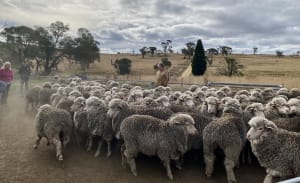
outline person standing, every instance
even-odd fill
[[[158,70],[156,75],[157,77],[157,81],[156,86],[162,86],[166,87],[168,84],[170,77],[169,72],[167,68],[164,64],[160,63],[157,66]]]
[[[3,93],[1,97],[1,104],[7,104],[7,100],[10,87],[11,83],[13,79],[13,72],[11,68],[11,63],[9,62],[5,62],[0,70],[0,81],[3,81],[6,85],[5,91]]]
[[[21,83],[20,90],[21,90],[21,94],[25,94],[23,92],[24,84],[25,86],[25,90],[27,93],[28,89],[28,82],[30,77],[31,71],[31,69],[29,63],[26,63],[26,62],[22,64],[19,70],[20,79]]]

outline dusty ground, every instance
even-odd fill
[[[67,149],[65,155],[65,168],[61,169],[55,158],[55,153],[52,146],[47,146],[43,140],[38,150],[34,150],[32,147],[35,137],[35,132],[33,120],[34,116],[25,114],[23,99],[17,95],[9,97],[9,104],[4,108],[0,107],[0,183],[86,183],[97,183],[101,182],[114,183],[146,183],[169,182],[165,173],[163,166],[157,158],[141,157],[137,160],[137,165],[139,176],[135,178],[127,168],[122,168],[119,153],[115,151],[111,158],[105,158],[105,151],[100,158],[95,159],[92,153],[87,153],[79,147],[75,145],[70,145]],[[174,183],[179,182],[186,183],[200,182],[207,183],[222,183],[226,181],[225,169],[221,164],[217,165],[213,179],[207,179],[204,175],[204,166],[201,160],[196,160],[191,156],[186,158],[183,170],[180,171],[173,169],[174,179]],[[235,171],[238,182],[245,183],[263,182],[264,170],[257,165],[249,166],[243,165]]]

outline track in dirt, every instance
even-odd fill
[[[97,183],[101,182],[110,183],[146,183],[169,182],[162,164],[158,159],[142,156],[137,159],[137,168],[139,176],[135,177],[131,174],[130,169],[121,167],[121,160],[119,152],[114,152],[111,158],[106,158],[105,153],[105,148],[103,148],[103,152],[99,158],[94,158],[93,153],[87,153],[81,148],[75,145],[68,146],[65,153],[65,167],[63,170],[56,160],[54,148],[46,145],[44,140],[36,151],[32,147],[35,138],[34,115],[25,114],[23,98],[15,95],[9,97],[9,104],[4,108],[0,108],[0,183]],[[216,166],[216,170],[213,178],[207,179],[204,175],[204,166],[201,160],[196,160],[191,156],[186,158],[183,169],[179,171],[173,168],[174,179],[173,183],[191,183],[195,182],[212,183],[218,183],[227,182],[224,168],[221,164]],[[235,172],[238,182],[245,183],[251,183],[262,182],[265,174],[264,170],[257,165],[248,166],[242,165]]]

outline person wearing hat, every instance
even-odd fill
[[[166,87],[168,84],[170,77],[168,69],[164,64],[160,63],[158,64],[157,65],[157,74],[156,72],[157,79],[156,86],[162,86]]]
[[[11,63],[9,62],[5,62],[0,70],[0,81],[4,82],[6,86],[4,92],[2,93],[1,100],[1,104],[6,104],[7,102],[8,95],[11,83],[13,79],[13,71],[11,69]]]

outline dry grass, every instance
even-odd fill
[[[207,76],[209,81],[222,82],[233,82],[256,83],[284,84],[287,88],[300,87],[300,57],[293,57],[287,56],[280,58],[268,55],[230,55],[237,59],[244,67],[243,71],[246,76],[240,77],[232,77],[220,76],[216,74],[216,70],[223,65],[223,56],[215,56],[214,59],[213,65],[208,68]],[[98,77],[133,80],[140,80],[155,81],[155,74],[153,69],[153,65],[161,61],[161,57],[156,56],[152,57],[147,54],[143,60],[141,55],[120,54],[102,54],[100,63],[96,62],[92,64],[88,72],[91,77],[100,78]],[[172,62],[172,66],[170,70],[171,74],[171,82],[196,83],[203,84],[203,77],[195,77],[191,75],[190,71],[183,72],[189,67],[189,61],[183,59],[182,55],[173,54],[168,57]],[[118,58],[123,58],[125,57],[132,60],[132,72],[130,75],[122,76],[118,75],[110,62]],[[79,66],[74,66],[71,67],[65,63],[62,70],[72,73],[79,71]]]

